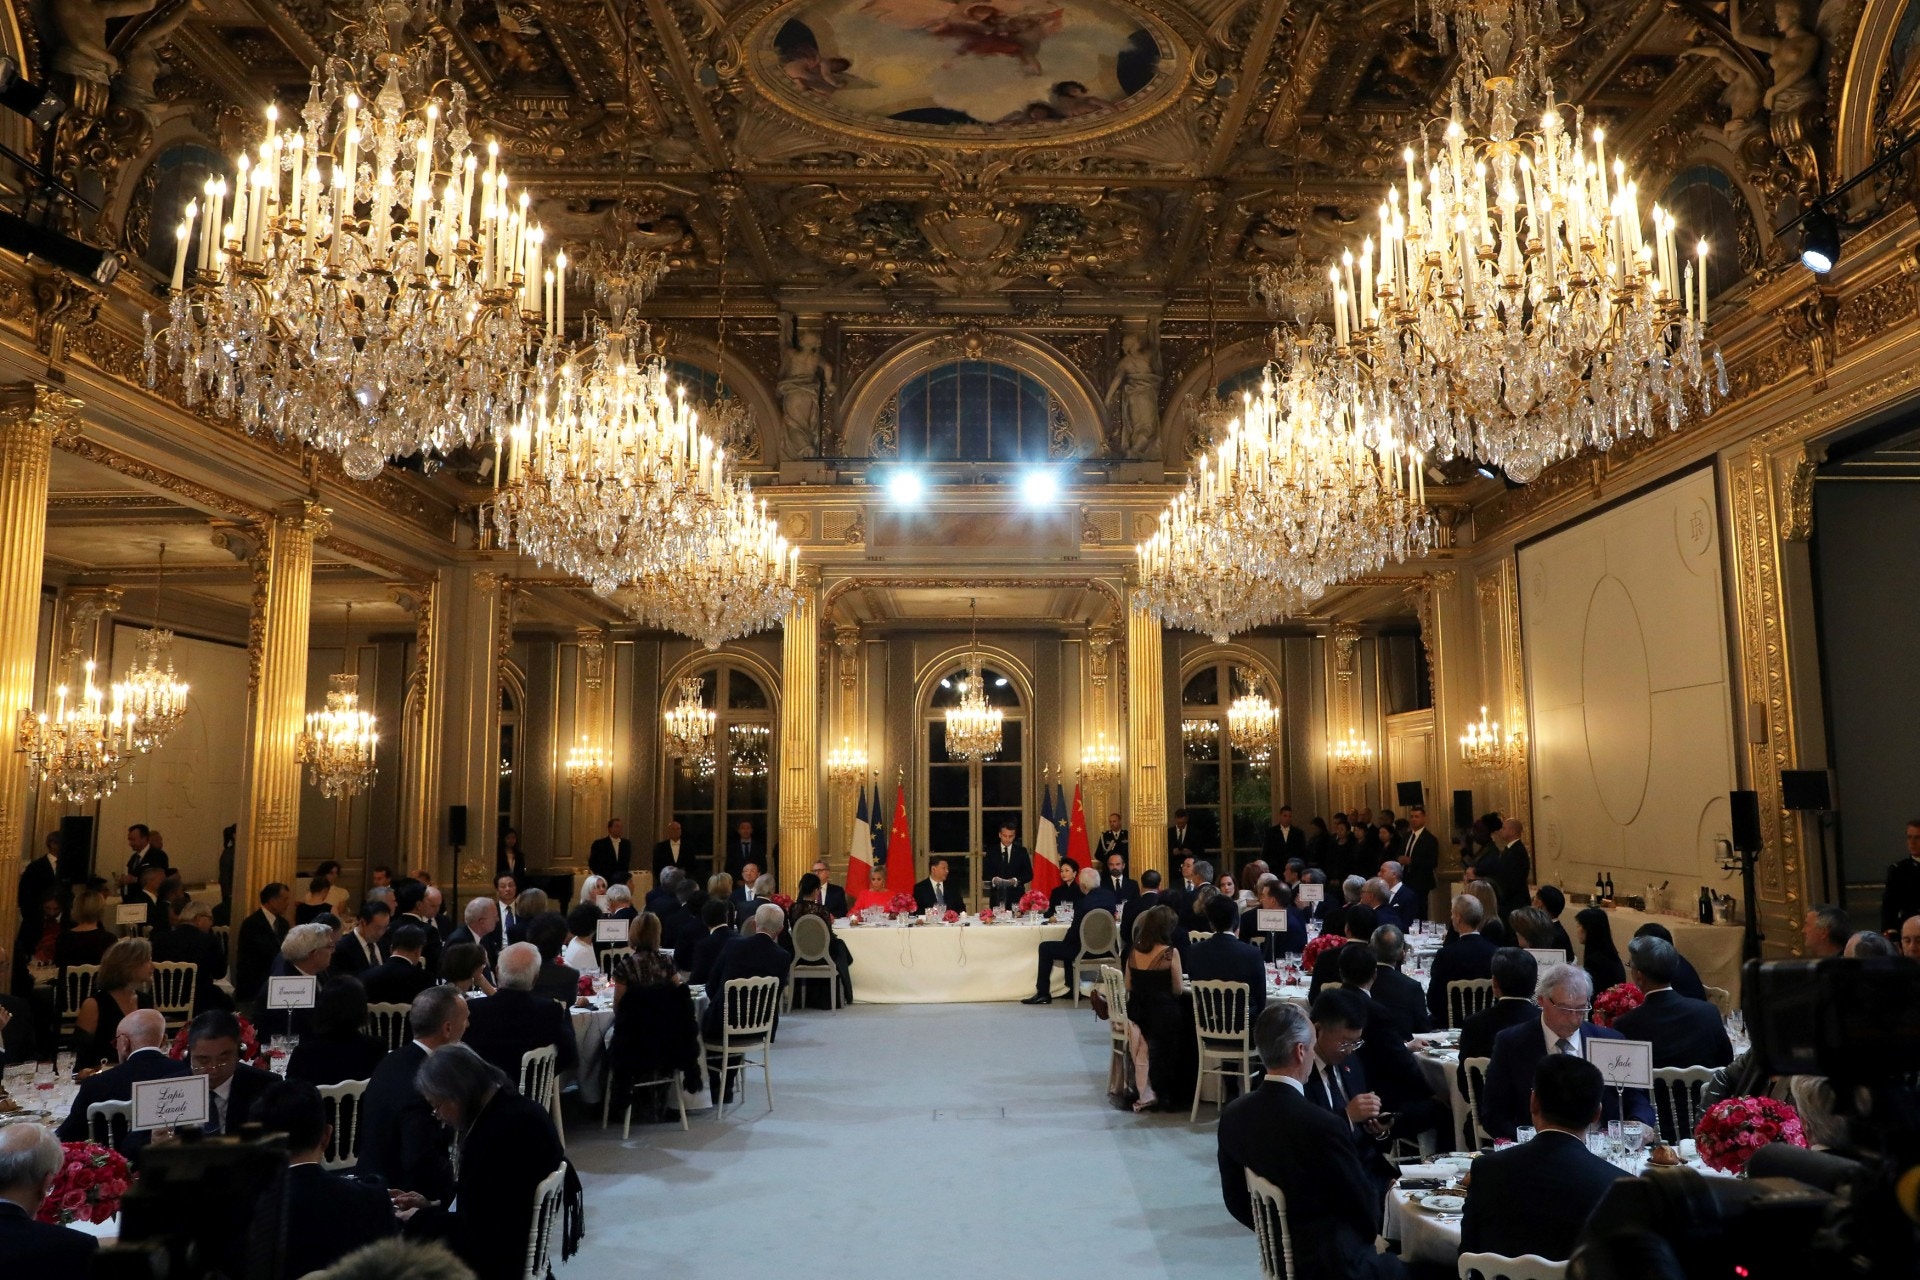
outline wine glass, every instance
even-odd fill
[[[76,1064],[76,1053],[71,1050],[60,1050],[56,1056],[56,1074],[60,1080],[72,1080]]]
[[[1536,1135],[1536,1129],[1532,1126],[1517,1126],[1515,1135],[1517,1143],[1525,1143],[1532,1140]]]
[[[1611,1120],[1606,1123],[1605,1135],[1608,1158],[1617,1163],[1624,1154],[1626,1142],[1623,1121]]]
[[[1646,1125],[1642,1121],[1630,1120],[1623,1123],[1623,1135],[1627,1154],[1637,1158],[1645,1147],[1648,1137]]]

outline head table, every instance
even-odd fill
[[[930,924],[864,923],[850,917],[836,921],[835,932],[851,953],[855,1002],[890,1004],[1016,1001],[1033,994],[1039,943],[1064,939],[1068,926],[1063,923],[982,923]],[[1066,994],[1063,966],[1055,968],[1053,995]]]

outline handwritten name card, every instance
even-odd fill
[[[1324,900],[1326,885],[1303,883],[1295,885],[1295,899],[1297,903],[1304,905],[1318,904]]]
[[[1648,1041],[1623,1040],[1588,1036],[1583,1041],[1585,1057],[1599,1069],[1606,1084],[1617,1089],[1633,1088],[1650,1089],[1652,1085],[1652,1043]]]
[[[317,979],[312,976],[269,977],[266,1008],[271,1009],[309,1009],[315,1007]]]
[[[596,942],[625,944],[630,940],[629,922],[621,918],[600,919],[596,924]]]
[[[191,1076],[136,1082],[132,1086],[132,1114],[131,1129],[136,1131],[204,1125],[210,1118],[210,1096],[207,1076]]]

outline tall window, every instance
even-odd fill
[[[1222,656],[1193,672],[1182,689],[1182,804],[1189,812],[1189,819],[1211,853],[1230,852],[1216,860],[1216,871],[1237,871],[1243,863],[1257,857],[1274,812],[1277,766],[1273,763],[1257,770],[1243,752],[1229,747],[1227,711],[1237,693],[1232,659]],[[1273,694],[1270,680],[1266,687],[1270,698]]]
[[[751,821],[755,837],[770,853],[773,841],[770,827],[775,719],[770,696],[758,678],[741,668],[723,665],[700,671],[703,706],[716,711],[713,758],[701,762],[667,761],[672,815],[683,824],[683,840],[702,855],[710,857],[717,843],[732,839],[737,822]],[[677,699],[676,686],[669,691]]]
[[[970,906],[977,907],[975,866],[967,856],[982,851],[1003,822],[1010,822],[1020,834],[1021,842],[1031,845],[1030,833],[1024,831],[1024,715],[1018,691],[1006,676],[990,667],[982,667],[988,703],[1003,711],[1002,750],[990,760],[954,760],[946,753],[945,709],[958,705],[967,671],[956,668],[936,684],[927,711],[927,853],[952,857],[951,872],[962,885]]]
[[[514,812],[517,792],[516,775],[520,760],[520,707],[511,689],[504,686],[500,690],[499,711],[499,768],[497,789],[496,820],[497,832],[503,834],[508,827],[515,825]]]
[[[1014,368],[986,361],[959,361],[936,368],[903,384],[890,407],[896,416],[899,457],[927,461],[978,461],[1009,462],[1045,460],[1049,455],[1049,439],[1054,410],[1049,392],[1038,381]]]

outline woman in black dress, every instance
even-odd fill
[[[1576,929],[1582,944],[1582,963],[1591,978],[1595,996],[1626,981],[1625,968],[1611,935],[1611,927],[1606,910],[1589,905],[1576,915]]]
[[[74,1045],[78,1070],[114,1064],[118,1059],[114,1045],[118,1024],[128,1013],[155,1007],[151,987],[153,964],[150,944],[143,938],[125,938],[111,945],[100,963],[93,992],[80,1007],[76,1016]]]
[[[503,875],[511,875],[517,888],[527,888],[527,869],[525,855],[520,846],[520,835],[516,828],[508,827],[503,832],[496,860],[496,878]]]
[[[1128,1033],[1139,1095],[1133,1110],[1177,1110],[1192,1088],[1190,1059],[1197,1054],[1179,954],[1170,943],[1178,920],[1171,907],[1155,906],[1140,914],[1126,959]]]
[[[317,1086],[370,1078],[387,1051],[385,1043],[365,1033],[369,1002],[363,985],[353,976],[340,976],[331,980],[317,995],[310,1031],[301,1037],[288,1062],[287,1078],[307,1081]]]
[[[316,875],[310,879],[306,899],[295,905],[295,924],[313,923],[321,914],[330,912],[331,906],[329,894],[332,887],[331,881],[323,875]]]

